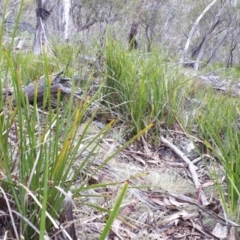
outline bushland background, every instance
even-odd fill
[[[1,110],[0,117],[0,191],[0,233],[4,239],[148,239],[239,239],[240,156],[239,111],[240,82],[239,77],[239,20],[240,3],[236,1],[211,1],[133,0],[119,1],[115,0],[61,1],[54,0],[20,1],[0,1],[0,73],[2,97],[0,103]],[[44,85],[43,99],[39,102],[37,88],[30,88]],[[49,94],[56,85],[58,90],[49,99]],[[31,103],[28,90],[33,89]],[[64,77],[55,74],[63,71]],[[84,94],[79,96],[79,87]]]

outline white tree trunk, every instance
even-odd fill
[[[234,7],[238,6],[237,5],[237,0],[230,0],[230,4]]]
[[[208,32],[205,36],[205,38],[202,44],[201,48],[199,52],[196,60],[194,64],[194,67],[195,71],[198,71],[200,63],[200,62],[202,58],[203,57],[207,42],[209,39],[212,33],[217,26],[219,23],[220,25],[220,18],[221,14],[227,3],[226,1],[221,7],[215,17],[216,17],[215,22],[210,28]],[[230,29],[226,30],[229,31],[229,30]]]
[[[193,35],[196,30],[196,29],[198,26],[200,21],[203,17],[209,10],[218,0],[213,0],[204,10],[199,16],[196,20],[190,32],[184,49],[182,53],[181,60],[180,58],[180,63],[184,63],[186,55],[190,45]]]
[[[64,30],[63,28],[64,34],[64,39],[67,41],[69,38],[69,25],[70,15],[69,17],[70,11],[70,6],[71,8],[70,0],[63,0],[63,8],[64,24]]]
[[[70,16],[71,0],[61,0],[61,3],[58,4],[56,13],[55,14],[55,18],[57,29],[61,37],[67,41],[69,40],[69,34],[70,20]]]

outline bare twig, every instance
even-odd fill
[[[161,137],[161,141],[167,146],[173,150],[183,161],[187,163],[189,171],[190,171],[192,178],[193,181],[196,189],[198,193],[201,203],[205,206],[209,204],[209,203],[206,198],[202,189],[202,187],[199,181],[198,176],[196,171],[197,167],[188,159],[182,151],[181,151],[174,145],[166,139],[163,137]]]

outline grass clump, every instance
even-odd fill
[[[58,107],[55,111],[51,110],[45,114],[39,111],[36,100],[32,107],[26,100],[22,90],[21,76],[26,74],[21,74],[20,67],[23,71],[24,66],[14,66],[10,69],[16,105],[12,110],[7,109],[7,106],[2,106],[1,119],[1,126],[0,149],[2,162],[1,171],[2,172],[1,183],[2,190],[13,197],[14,209],[18,214],[19,222],[16,226],[17,231],[14,236],[17,239],[20,234],[29,240],[38,233],[39,239],[43,239],[49,233],[53,226],[58,227],[56,221],[60,216],[63,210],[63,201],[65,197],[56,187],[63,189],[68,192],[72,186],[69,182],[73,169],[72,169],[76,156],[79,152],[78,149],[82,139],[76,140],[75,136],[79,125],[82,122],[87,106],[78,106],[73,112],[72,107],[72,99],[65,105],[63,114]],[[80,167],[75,172],[75,177],[79,173]],[[45,69],[49,71],[47,64]]]
[[[65,214],[66,209],[66,197],[67,193],[72,191],[74,196],[78,196],[81,192],[86,190],[88,182],[89,176],[93,176],[111,159],[110,155],[94,172],[91,168],[98,152],[99,144],[99,140],[108,132],[111,127],[111,123],[97,133],[89,137],[89,130],[93,118],[88,119],[84,124],[80,132],[79,128],[86,117],[86,112],[96,96],[86,101],[80,101],[77,105],[71,96],[65,103],[64,107],[60,108],[60,96],[58,96],[58,106],[51,110],[51,105],[49,102],[49,110],[43,112],[39,110],[37,101],[32,105],[29,104],[23,92],[21,78],[27,74],[24,70],[24,65],[18,66],[13,64],[8,67],[11,74],[12,84],[16,104],[10,110],[3,100],[1,103],[0,126],[1,135],[0,138],[1,176],[0,181],[1,193],[0,198],[6,207],[9,200],[13,203],[8,211],[13,212],[13,217],[10,224],[15,229],[12,233],[15,238],[19,239],[21,235],[28,239],[36,238],[43,239],[50,237],[60,229],[59,222]],[[72,190],[75,181],[81,175],[82,177],[80,186]],[[51,75],[50,69],[45,58],[46,70]],[[64,233],[62,234],[68,234],[64,228],[60,230]],[[46,92],[49,90],[46,85]],[[70,200],[67,204],[72,204]],[[2,87],[0,91],[4,91]],[[97,183],[95,188],[98,188]]]
[[[240,183],[239,168],[240,164],[239,151],[240,151],[239,144],[240,137],[239,130],[239,125],[238,121],[240,112],[237,106],[239,105],[239,99],[230,97],[226,95],[217,94],[209,91],[205,96],[206,102],[198,110],[196,114],[196,120],[200,136],[204,139],[204,143],[210,154],[213,154],[220,162],[225,174],[225,181],[222,182],[223,170],[215,168],[209,170],[216,184],[218,192],[225,210],[231,216],[238,214],[239,209],[238,207],[240,194]]]
[[[0,47],[0,90],[1,94],[0,103],[0,200],[0,210],[8,214],[1,230],[0,234],[4,234],[9,231],[9,236],[18,239],[24,238],[29,239],[45,239],[54,235],[69,234],[74,237],[72,232],[68,233],[67,227],[59,225],[64,223],[64,217],[72,199],[68,195],[69,191],[76,197],[87,188],[89,178],[95,174],[114,156],[121,150],[115,150],[93,171],[91,167],[94,163],[100,146],[100,140],[111,129],[113,121],[104,127],[96,134],[89,134],[94,114],[90,115],[89,109],[98,96],[98,92],[93,96],[86,96],[90,89],[85,89],[84,94],[80,100],[75,101],[71,93],[62,105],[61,102],[61,91],[56,92],[56,108],[52,109],[50,93],[53,71],[57,71],[63,67],[58,59],[44,55],[37,57],[32,54],[14,53],[12,49]],[[45,76],[43,104],[47,109],[40,109],[37,97],[37,80],[34,92],[34,101],[30,104],[24,93],[24,87],[30,82],[39,79],[41,75]],[[69,52],[64,45],[63,51],[58,47],[62,59],[66,59],[67,68],[68,72],[74,72],[75,64],[71,65],[73,48]],[[111,215],[111,221],[115,218],[120,206],[118,203]],[[80,175],[82,182],[78,188],[73,186]],[[8,89],[12,89],[12,95],[8,96]],[[0,36],[2,38],[5,32],[2,32]],[[109,224],[105,234],[109,231]],[[122,199],[124,193],[119,196]],[[99,187],[96,183],[95,188]]]
[[[91,133],[91,127],[94,116],[94,112],[90,115],[92,104],[96,104],[99,91],[93,96],[88,95],[89,90],[85,89],[84,94],[80,100],[76,101],[71,93],[62,105],[61,101],[61,90],[56,93],[56,107],[52,109],[50,93],[53,65],[56,66],[60,62],[55,62],[54,58],[44,55],[36,58],[41,58],[41,65],[43,69],[41,75],[45,75],[45,82],[43,102],[47,109],[40,109],[37,97],[37,89],[34,90],[34,102],[30,104],[24,93],[24,88],[31,78],[38,79],[29,68],[30,63],[34,58],[32,54],[13,56],[11,50],[0,49],[3,53],[0,58],[0,72],[8,72],[8,77],[1,76],[0,92],[5,92],[5,85],[14,90],[12,95],[1,98],[0,107],[0,160],[0,192],[1,210],[12,213],[6,218],[9,224],[5,223],[5,231],[10,230],[13,238],[20,239],[22,235],[26,239],[36,238],[41,239],[63,234],[73,236],[73,232],[68,233],[68,229],[64,224],[64,216],[73,198],[81,196],[81,192],[88,190],[88,181],[92,178],[118,153],[135,139],[146,132],[152,125],[141,131],[132,139],[121,147],[114,149],[101,161],[99,166],[93,170],[93,166],[98,155],[101,140],[111,128],[113,121],[104,127],[96,133]],[[121,202],[126,191],[126,185],[125,190],[120,194],[118,203],[110,213],[108,209],[101,208],[96,205],[91,206],[110,215],[108,223],[103,232],[103,236],[108,233],[113,219],[117,216]],[[74,184],[81,175],[81,182],[77,188]],[[104,185],[99,183],[89,188],[100,188]],[[113,183],[104,183],[105,187]],[[16,57],[23,60],[16,62]],[[119,182],[115,184],[123,184]]]
[[[135,133],[142,129],[151,122],[164,121],[169,126],[173,123],[175,119],[181,111],[183,105],[184,95],[183,87],[184,83],[175,65],[168,62],[167,57],[160,51],[155,49],[150,53],[144,53],[132,51],[128,53],[119,43],[108,41],[106,47],[106,83],[105,96],[104,98],[111,108],[121,113],[123,117],[130,125],[133,133]]]

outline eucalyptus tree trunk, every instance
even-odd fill
[[[181,64],[184,64],[187,53],[188,50],[192,39],[193,35],[195,32],[201,20],[204,16],[211,8],[217,1],[218,0],[213,0],[201,13],[195,21],[192,27],[190,32],[189,33],[188,38],[181,56],[180,61]]]
[[[230,4],[234,7],[238,6],[237,5],[238,0],[230,0]]]
[[[63,25],[64,39],[67,41],[69,38],[69,29],[70,13],[70,9],[71,7],[70,0],[63,0],[63,17],[64,15],[63,19],[64,19]]]
[[[56,7],[56,11],[53,12],[53,17],[52,17],[55,27],[55,31],[56,29],[59,37],[65,39],[67,42],[69,39],[69,34],[70,18],[71,0],[58,0],[58,3]]]
[[[36,16],[37,20],[35,36],[34,40],[33,53],[37,55],[40,55],[43,51],[48,52],[46,32],[46,28],[45,26],[47,18],[50,16],[51,12],[46,9],[47,0],[36,0],[37,7],[36,10]]]

